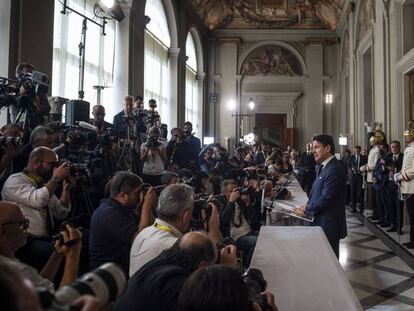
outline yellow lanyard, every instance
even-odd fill
[[[178,238],[178,237],[173,231],[170,227],[158,224],[159,223],[154,223],[154,227],[155,227],[160,230],[171,233],[173,236]]]

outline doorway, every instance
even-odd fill
[[[287,127],[287,114],[257,113],[255,115],[255,123],[254,132],[258,137],[259,141],[265,141],[271,144],[281,146],[284,150],[288,145],[293,146],[293,130],[288,128]]]

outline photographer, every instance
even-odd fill
[[[149,261],[159,255],[162,251],[171,247],[182,235],[190,230],[190,225],[194,204],[194,193],[190,186],[182,184],[177,184],[166,187],[161,193],[157,209],[157,213],[158,217],[152,226],[146,228],[139,233],[134,241],[131,249],[129,275],[132,277],[137,271]],[[209,232],[208,234],[215,243],[221,242],[218,225],[218,216],[217,207],[213,205],[209,225]]]
[[[149,183],[153,186],[161,185],[161,177],[163,173],[164,169],[164,164],[166,160],[166,149],[159,140],[160,134],[160,130],[156,127],[152,127],[149,132],[149,137],[147,142],[141,146],[141,160],[143,163],[143,174],[142,176],[145,183]]]
[[[76,280],[79,261],[82,244],[80,231],[68,225],[66,226],[65,231],[61,232],[63,239],[62,244],[59,240],[54,242],[54,250],[47,262],[39,273],[32,267],[21,262],[15,258],[15,252],[25,245],[27,236],[27,229],[29,225],[29,220],[23,216],[23,214],[17,205],[11,202],[1,201],[0,204],[0,239],[0,261],[6,262],[14,266],[37,287],[44,287],[54,292],[54,282],[57,271],[65,258],[64,263],[63,276],[60,283],[60,287],[68,284]]]
[[[66,162],[59,166],[58,157],[52,150],[46,147],[37,147],[30,154],[27,168],[21,173],[12,174],[6,181],[1,192],[3,199],[15,203],[19,206],[23,213],[30,221],[30,225],[28,229],[29,237],[27,244],[21,248],[18,254],[19,259],[38,269],[42,268],[52,252],[53,248],[50,242],[54,231],[54,226],[55,218],[61,220],[65,219],[71,210],[70,203],[70,189],[72,185],[72,180],[68,178],[70,170],[69,166]],[[59,200],[54,193],[57,187],[62,186],[63,183],[62,193]]]
[[[208,146],[207,146],[200,152],[199,156],[200,170],[208,174],[208,173],[214,166],[213,156],[214,152],[212,147]]]
[[[178,298],[183,285],[192,272],[204,267],[212,265],[218,261],[218,253],[216,245],[208,236],[201,232],[197,232],[188,233],[179,238],[172,248],[165,250],[157,257],[151,260],[136,273],[132,277],[129,281],[127,288],[117,301],[114,308],[115,311],[120,310],[125,311],[132,310],[136,311],[143,310],[159,311],[164,310],[173,311],[177,310]],[[236,250],[234,246],[230,245],[223,248],[220,252],[219,262],[233,268],[236,266]]]
[[[28,162],[29,156],[33,149],[37,147],[47,147],[51,149],[54,148],[56,141],[56,135],[54,130],[48,127],[44,126],[37,126],[31,133],[29,143],[23,146],[19,151],[13,162],[13,173],[22,172],[24,168]]]
[[[256,302],[249,301],[249,290],[241,275],[236,271],[225,266],[219,265],[213,265],[196,271],[188,278],[184,284],[180,293],[178,305],[178,310],[183,311],[226,311],[230,310],[245,311],[278,311],[274,301],[274,296],[269,292],[260,293],[265,299],[267,304],[265,310]]]
[[[132,173],[121,171],[116,174],[109,183],[110,193],[110,198],[102,201],[101,205],[93,213],[90,227],[89,244],[90,268],[94,269],[107,262],[114,262],[120,266],[127,276],[129,268],[129,256],[130,248],[135,238],[139,232],[152,223],[152,211],[156,204],[157,198],[154,189],[150,188],[145,196],[141,190],[142,182],[141,178]]]
[[[222,182],[221,190],[225,198],[224,206],[220,212],[220,226],[223,237],[231,237],[236,243],[237,249],[243,251],[243,263],[245,267],[249,267],[257,239],[259,230],[261,225],[260,220],[260,201],[255,200],[253,196],[248,193],[242,194],[240,189],[234,180],[226,180]]]
[[[198,157],[201,150],[201,143],[200,139],[194,136],[192,132],[193,128],[191,122],[188,121],[184,123],[183,132],[184,137],[185,135],[185,140],[187,141],[190,146],[190,164],[189,168],[193,170],[199,170],[199,164]]]
[[[168,163],[174,163],[178,164],[179,168],[184,168],[189,169],[190,165],[190,156],[189,152],[190,146],[183,136],[180,128],[172,128],[171,131],[171,138],[166,148]]]

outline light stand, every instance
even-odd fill
[[[68,10],[82,17],[83,17],[82,27],[81,40],[79,44],[79,74],[78,97],[82,101],[84,97],[84,81],[85,59],[86,33],[87,29],[87,21],[89,21],[96,25],[102,29],[102,35],[106,35],[105,31],[105,27],[108,18],[104,16],[96,16],[102,19],[102,24],[99,23],[72,8],[67,5],[67,0],[63,0],[63,7],[61,12],[64,16]]]

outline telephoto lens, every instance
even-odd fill
[[[79,297],[87,294],[95,297],[105,304],[115,301],[118,296],[122,293],[126,285],[126,278],[124,273],[120,267],[113,263],[106,263],[98,268],[82,276],[74,282],[58,290],[55,294],[55,300],[62,304],[71,304]]]

